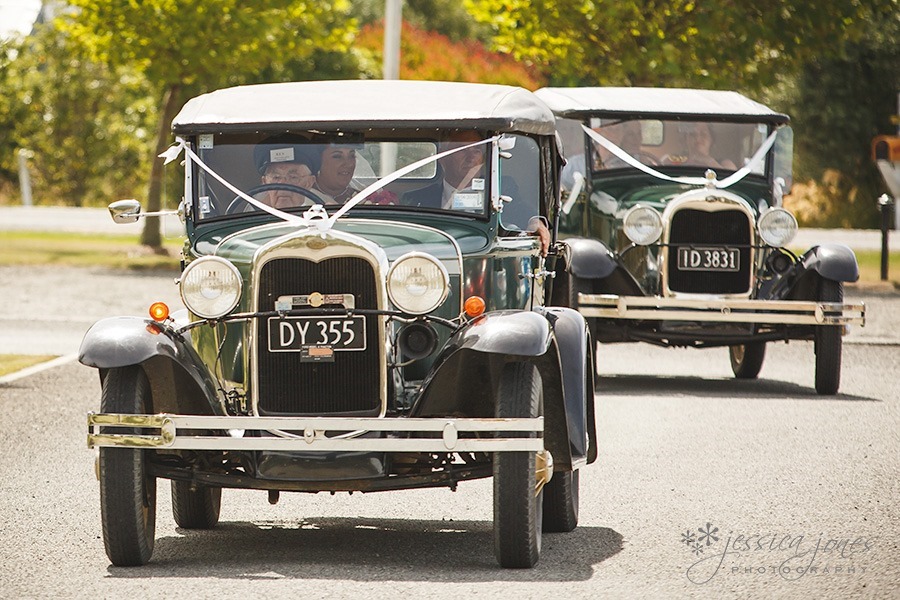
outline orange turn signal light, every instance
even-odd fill
[[[156,321],[161,322],[165,320],[169,317],[169,307],[165,303],[161,302],[155,302],[150,306],[149,310],[149,314],[152,319]]]
[[[485,302],[480,296],[470,296],[465,300],[464,307],[465,313],[470,317],[476,317],[484,313],[485,307]]]

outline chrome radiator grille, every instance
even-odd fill
[[[706,211],[684,208],[673,214],[670,227],[668,260],[666,266],[668,273],[668,288],[674,292],[719,294],[744,294],[750,289],[752,226],[745,213],[739,210]],[[684,246],[737,248],[739,255],[739,270],[729,271],[678,270],[678,248]]]
[[[262,320],[257,329],[257,409],[261,415],[295,415],[378,414],[381,405],[380,394],[381,383],[378,317],[368,315],[366,319],[367,350],[335,352],[334,362],[302,362],[300,352],[268,352],[268,328]],[[278,296],[310,294],[314,292],[325,294],[352,294],[355,298],[355,308],[378,309],[378,299],[374,270],[368,261],[354,257],[340,257],[317,263],[301,259],[287,258],[274,259],[265,264],[260,272],[258,305],[261,310],[273,310]]]

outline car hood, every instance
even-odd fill
[[[686,192],[699,189],[695,186],[674,183],[668,184],[653,183],[643,186],[632,186],[618,195],[600,191],[593,193],[592,202],[597,209],[611,216],[622,216],[624,212],[636,205],[650,206],[662,212],[668,203]],[[753,212],[758,212],[757,202],[752,201],[753,191],[735,186],[728,190],[746,201]],[[710,195],[716,195],[717,190],[711,188]]]
[[[385,252],[387,260],[391,261],[411,251],[426,252],[445,262],[456,262],[460,260],[460,245],[454,236],[432,227],[413,223],[363,219],[343,219],[336,222],[333,229],[342,233],[358,236],[380,247]],[[264,225],[238,231],[225,236],[214,235],[197,242],[197,251],[201,254],[214,254],[235,263],[250,263],[258,249],[280,238],[306,236],[318,237],[322,234],[313,228],[284,222]],[[462,235],[464,243],[468,245],[483,245],[483,237],[469,232]]]

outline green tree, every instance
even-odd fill
[[[795,86],[786,92],[785,106],[792,116],[795,129],[804,134],[797,137],[795,170],[798,179],[815,181],[818,194],[805,198],[806,204],[798,207],[798,213],[805,216],[807,225],[830,227],[877,227],[880,220],[875,199],[887,189],[871,158],[871,139],[880,134],[896,134],[897,128],[890,117],[896,115],[900,80],[900,10],[873,23],[866,38],[847,44],[838,55],[813,59],[805,64]]]
[[[140,2],[123,2],[116,0],[73,0],[68,3],[75,10],[63,17],[63,26],[75,43],[98,61],[113,68],[126,67],[142,74],[154,89],[159,117],[154,136],[154,155],[164,150],[170,141],[170,124],[187,95],[223,86],[243,83],[265,69],[282,70],[288,64],[323,48],[340,49],[348,46],[355,22],[347,17],[350,3],[345,0],[322,1],[310,0],[262,0],[252,3],[230,0],[146,0]],[[163,178],[162,161],[153,160],[146,205],[149,212],[160,209]],[[158,219],[150,218],[145,225],[140,242],[153,248],[161,245]]]
[[[760,0],[753,2],[700,2],[696,0],[464,0],[474,18],[492,27],[495,49],[547,67],[554,85],[697,86],[707,88],[758,89],[774,83],[780,75],[794,70],[810,58],[834,50],[835,41],[860,35],[874,4],[890,3],[894,0],[854,2],[843,0]]]
[[[0,176],[11,182],[16,176],[16,152],[23,148],[31,152],[31,173],[36,202],[64,201],[79,206],[104,198],[117,197],[132,193],[136,183],[147,182],[143,169],[150,147],[150,134],[157,107],[146,100],[150,91],[144,79],[125,69],[113,69],[91,61],[58,30],[48,25],[42,25],[28,38],[7,43],[6,61],[0,62],[0,144],[4,160]]]

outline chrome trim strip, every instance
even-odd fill
[[[88,413],[88,447],[158,448],[204,450],[283,450],[318,452],[341,451],[456,452],[543,451],[544,417],[515,419],[437,418],[391,418],[265,417],[228,417],[160,414],[146,415],[108,413]],[[348,430],[379,432],[438,433],[439,437],[421,438],[356,438],[328,437],[327,432]],[[303,432],[295,437],[242,437],[195,435],[188,432],[196,430],[236,430],[253,431],[286,430]],[[100,434],[100,426],[114,426],[160,429],[160,434]],[[507,433],[502,437],[458,438],[459,432]]]
[[[865,325],[865,302],[847,303],[804,301],[774,301],[764,300],[663,298],[598,294],[579,294],[579,312],[586,317],[635,320],[697,321],[773,324],[820,325]]]

